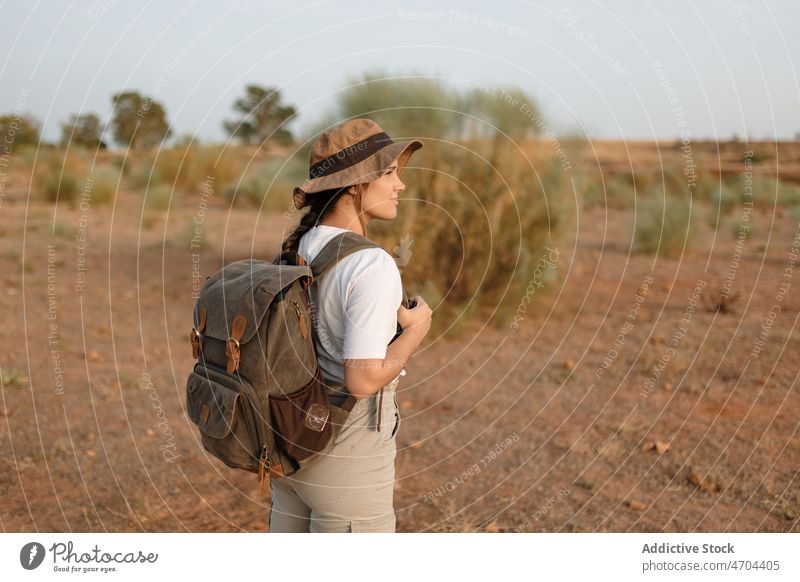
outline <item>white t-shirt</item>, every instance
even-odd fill
[[[402,282],[395,260],[383,248],[371,248],[357,251],[340,260],[312,285],[310,294],[312,319],[315,327],[318,359],[325,381],[344,384],[343,359],[382,359],[386,357],[387,347],[397,330],[397,311],[402,302]],[[313,226],[301,239],[298,252],[309,265],[328,241],[347,229],[325,225]],[[404,369],[398,375],[405,375]]]

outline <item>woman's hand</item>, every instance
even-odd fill
[[[432,310],[421,296],[415,296],[409,299],[410,304],[414,305],[410,310],[401,305],[398,309],[397,316],[397,320],[404,332],[411,329],[417,330],[424,337],[428,332],[430,328],[432,319]]]

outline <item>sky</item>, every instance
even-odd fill
[[[27,112],[42,122],[44,140],[58,140],[61,123],[74,113],[95,112],[105,124],[111,112],[111,94],[134,89],[163,103],[176,135],[191,135],[205,142],[225,139],[222,121],[236,117],[231,107],[249,82],[280,89],[283,100],[300,112],[291,128],[297,135],[306,132],[334,107],[337,91],[364,72],[379,70],[389,75],[423,75],[459,87],[491,88],[517,85],[537,100],[548,127],[558,134],[568,133],[608,139],[791,139],[800,134],[800,34],[800,2],[789,0],[740,2],[719,0],[657,2],[653,0],[556,2],[518,0],[438,2],[369,0],[271,2],[264,0],[170,2],[109,0],[1,2],[0,6],[0,114]]]

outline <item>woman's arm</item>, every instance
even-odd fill
[[[344,380],[349,392],[357,398],[364,398],[376,393],[384,386],[400,374],[405,365],[422,341],[427,332],[424,326],[413,326],[403,331],[398,338],[388,346],[385,359],[344,359]]]

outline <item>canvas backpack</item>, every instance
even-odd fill
[[[269,479],[287,476],[310,465],[329,450],[357,400],[343,386],[329,385],[324,381],[318,364],[309,287],[340,260],[358,250],[380,247],[368,238],[348,230],[331,239],[308,266],[298,253],[279,253],[272,262],[256,259],[246,259],[230,263],[205,281],[195,305],[190,340],[196,362],[187,382],[187,413],[199,430],[203,447],[229,467],[257,473],[262,492],[266,493]],[[403,289],[403,305],[409,306],[407,294]]]

